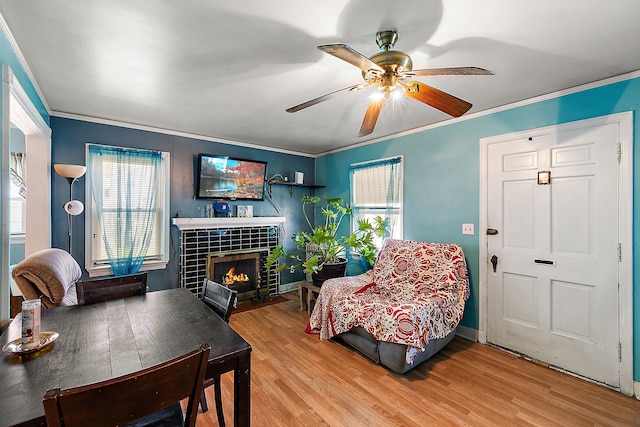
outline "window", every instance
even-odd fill
[[[11,243],[24,243],[24,236],[26,229],[26,194],[25,175],[26,157],[24,153],[10,152],[10,159],[10,227]]]
[[[11,181],[10,192],[10,231],[11,235],[24,234],[25,230],[26,200],[19,194],[19,188]]]
[[[378,216],[383,217],[387,223],[388,233],[384,238],[402,238],[403,234],[402,227],[402,208],[403,204],[402,195],[402,171],[403,159],[401,156],[363,163],[353,164],[350,168],[351,206],[353,211],[352,220],[352,229],[356,226],[358,219],[372,219]],[[380,249],[382,245],[383,237],[376,244]]]
[[[169,260],[169,196],[170,158],[169,153],[163,152],[88,144],[87,155],[87,198],[90,202],[86,213],[87,217],[86,256],[86,266],[91,277],[111,274],[122,275],[147,270],[164,268]]]

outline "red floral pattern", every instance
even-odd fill
[[[309,322],[310,329],[319,330],[321,339],[326,339],[357,326],[363,327],[378,340],[407,345],[407,362],[412,363],[417,353],[423,350],[430,339],[443,338],[456,328],[463,315],[465,303],[469,296],[469,289],[466,263],[461,246],[454,244],[427,243],[403,240],[387,240],[372,270],[361,275],[327,280],[322,287]]]

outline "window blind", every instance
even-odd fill
[[[351,165],[350,170],[351,196],[351,205],[353,212],[353,228],[358,219],[372,219],[377,216],[382,216],[386,221],[389,234],[384,237],[402,238],[402,156],[391,158]]]

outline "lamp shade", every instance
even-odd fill
[[[53,166],[57,174],[65,178],[70,178],[74,179],[82,177],[86,172],[86,166],[81,165],[61,164],[54,164]]]
[[[66,202],[64,206],[64,210],[70,215],[75,216],[79,215],[83,212],[84,208],[84,206],[82,202],[78,200],[73,200]]]

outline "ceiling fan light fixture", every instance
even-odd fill
[[[385,97],[384,93],[381,91],[376,91],[369,96],[369,99],[372,101],[380,101],[384,99]]]
[[[413,63],[409,54],[393,49],[398,39],[398,33],[394,30],[387,30],[376,33],[376,41],[381,51],[369,57],[365,56],[343,43],[338,43],[318,46],[318,49],[350,64],[361,70],[364,83],[345,88],[332,92],[297,105],[286,110],[288,112],[295,112],[322,102],[343,91],[355,91],[370,86],[377,86],[379,90],[369,97],[370,101],[358,136],[362,137],[372,133],[384,103],[389,100],[394,102],[403,95],[417,101],[439,110],[453,117],[458,117],[464,114],[471,108],[472,104],[450,94],[418,81],[404,83],[407,78],[439,76],[470,75],[493,75],[492,71],[477,67],[455,67],[420,69],[413,70]]]
[[[406,85],[403,87],[406,92],[409,93],[417,93],[419,92],[419,88],[417,84],[408,84],[410,85]]]

